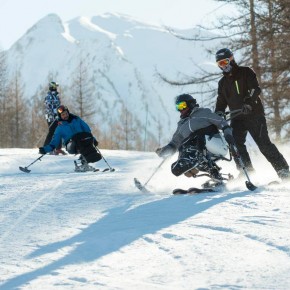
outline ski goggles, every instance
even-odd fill
[[[65,111],[67,111],[67,108],[65,106],[61,106],[57,108],[58,113],[60,114],[64,112]]]
[[[230,62],[230,60],[231,59],[228,58],[224,59],[217,61],[217,63],[219,67],[223,67],[227,66]]]
[[[187,108],[187,103],[184,101],[177,103],[176,106],[176,110],[181,111]]]

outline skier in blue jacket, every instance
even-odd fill
[[[88,167],[88,163],[99,161],[102,157],[97,151],[95,147],[98,145],[97,139],[92,136],[91,130],[87,123],[85,122],[79,117],[70,113],[67,107],[62,105],[57,108],[57,112],[59,121],[51,141],[49,144],[39,148],[39,153],[44,154],[48,153],[54,150],[61,142],[65,145],[67,150],[69,154],[76,154],[81,153],[80,159],[82,164],[79,167],[76,163],[76,171],[88,171],[93,170],[93,167],[89,166]]]

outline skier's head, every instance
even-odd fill
[[[49,83],[49,90],[52,91],[57,91],[57,86],[58,88],[59,84],[53,81]]]
[[[222,71],[226,74],[230,73],[232,69],[235,62],[233,53],[230,49],[226,48],[224,48],[217,51],[215,56],[217,64]]]
[[[183,118],[187,117],[191,112],[194,107],[198,107],[199,106],[197,103],[196,99],[194,99],[191,95],[187,94],[182,94],[178,96],[177,95],[175,102],[176,108],[180,113],[181,114],[180,117]]]
[[[60,105],[57,109],[57,113],[59,121],[60,120],[68,120],[69,118],[69,111],[67,107],[68,106],[62,105]]]

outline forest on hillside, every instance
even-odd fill
[[[269,129],[276,142],[286,142],[290,136],[290,114],[289,110],[290,92],[290,56],[289,52],[290,40],[290,9],[289,0],[215,0],[226,5],[235,5],[237,14],[217,17],[216,22],[200,29],[218,32],[219,48],[228,47],[241,55],[240,64],[252,67],[256,73],[262,90],[261,98],[265,107]],[[16,71],[12,73],[6,62],[6,51],[1,50],[0,55],[0,148],[32,148],[41,146],[48,129],[44,116],[44,108],[43,101],[46,94],[49,81],[54,80],[50,73],[47,77],[47,83],[39,85],[39,89],[35,95],[30,97],[24,96],[23,89],[24,85],[20,72]],[[110,130],[102,130],[101,126],[94,125],[91,121],[98,110],[94,105],[94,98],[90,93],[90,84],[86,71],[86,66],[81,59],[79,65],[72,74],[70,84],[65,84],[61,90],[61,96],[65,101],[68,95],[66,90],[74,91],[75,100],[70,103],[70,109],[89,123],[103,148],[110,149],[139,150],[153,150],[159,143],[157,139],[152,136],[144,136],[144,130],[140,130],[139,122],[125,105],[122,112],[110,121]],[[164,76],[158,75],[164,81],[174,86],[198,85],[197,93],[207,94],[212,103],[216,94],[217,84],[220,74],[207,72],[204,68],[200,68],[200,74],[182,79],[169,80]],[[201,41],[206,42],[211,39],[201,38],[198,34],[191,37],[176,36],[188,41]],[[214,55],[218,47],[207,47],[208,53]],[[163,131],[160,123],[157,132]]]

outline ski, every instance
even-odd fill
[[[207,193],[211,192],[215,192],[219,191],[212,188],[197,188],[193,187],[188,189],[187,190],[178,188],[175,189],[171,192],[175,195],[181,195],[190,194],[195,195],[193,194]]]
[[[151,191],[149,191],[145,188],[146,187],[142,185],[140,181],[136,178],[134,178],[134,183],[137,188],[142,192],[144,193],[148,193]]]
[[[98,169],[100,168],[95,168],[90,170],[84,171],[73,171],[76,173],[84,173],[91,172],[96,173],[96,172],[100,173],[107,172],[113,172],[116,170],[110,170],[110,168]]]

